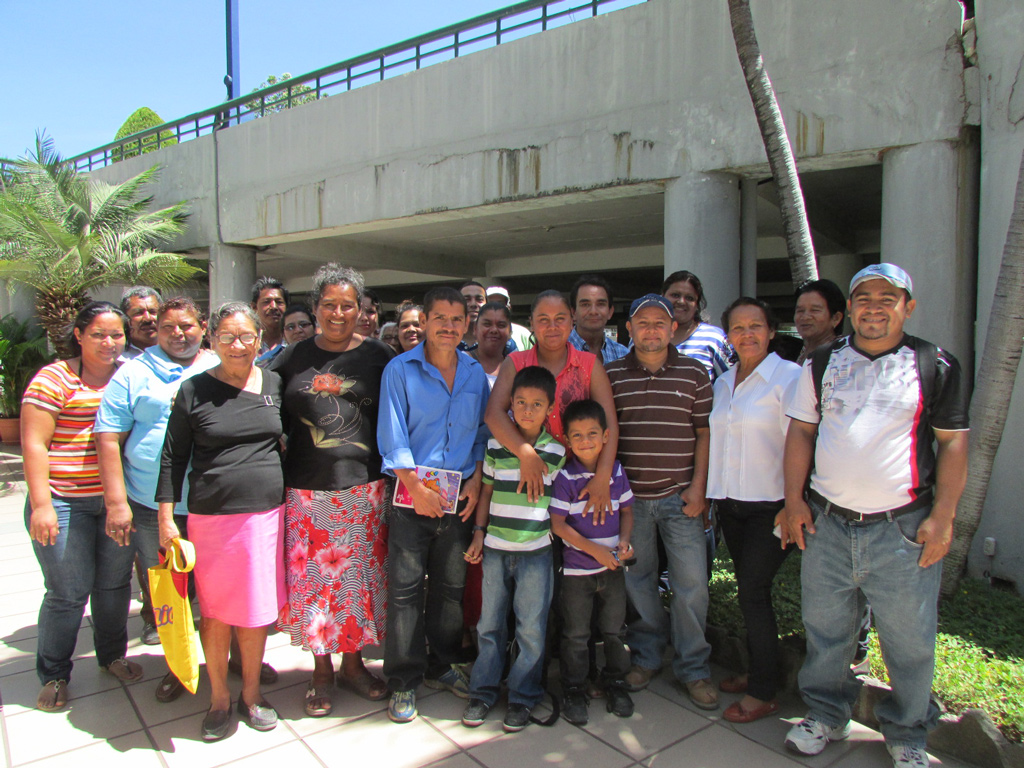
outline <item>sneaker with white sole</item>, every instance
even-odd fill
[[[418,713],[416,702],[416,695],[415,691],[394,691],[391,696],[388,708],[388,716],[393,722],[400,723],[405,723],[410,722],[416,718]]]
[[[443,674],[436,678],[426,678],[422,681],[427,687],[439,690],[447,690],[459,697],[465,699],[469,699],[470,682],[468,677],[461,667],[453,664]]]
[[[785,745],[792,750],[804,755],[811,756],[820,754],[829,742],[845,740],[850,735],[850,726],[849,721],[841,727],[833,728],[822,723],[811,716],[807,716],[789,730],[785,739]]]
[[[894,768],[929,768],[930,762],[927,754],[924,748],[904,745],[894,746],[886,744],[886,747],[892,759]]]

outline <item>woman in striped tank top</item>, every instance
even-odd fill
[[[99,666],[122,681],[141,679],[142,667],[126,660],[130,580],[135,548],[124,545],[124,530],[108,530],[93,435],[93,425],[103,391],[116,369],[127,338],[128,318],[109,302],[90,302],[78,314],[70,331],[73,358],[45,366],[30,383],[23,398],[22,431],[25,477],[29,488],[24,518],[44,577],[46,591],[39,613],[36,670],[43,687],[37,699],[38,709],[55,712],[65,706],[76,641],[86,603],[91,602],[94,642]]]

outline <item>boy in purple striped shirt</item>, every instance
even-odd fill
[[[554,480],[549,508],[552,531],[564,541],[563,574],[560,596],[563,630],[560,658],[563,693],[562,715],[570,724],[585,725],[588,721],[588,699],[584,690],[589,666],[588,645],[593,611],[597,610],[597,622],[604,641],[605,667],[601,675],[607,690],[607,710],[620,717],[630,717],[635,707],[622,681],[630,667],[630,659],[624,645],[624,627],[626,608],[625,582],[620,566],[634,557],[631,544],[633,496],[626,476],[618,460],[614,465],[610,487],[612,510],[600,523],[584,514],[586,499],[579,499],[579,494],[594,475],[599,456],[608,439],[607,421],[603,408],[594,400],[585,399],[571,403],[563,414],[566,436],[573,454]]]

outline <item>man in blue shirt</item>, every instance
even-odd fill
[[[378,443],[384,471],[397,477],[412,497],[413,508],[394,507],[390,520],[387,636],[384,651],[384,672],[392,692],[387,714],[395,722],[409,722],[417,716],[415,689],[421,681],[430,687],[449,690],[462,698],[468,697],[468,678],[458,666],[462,635],[462,599],[465,580],[464,554],[472,536],[471,518],[480,492],[483,459],[488,433],[483,419],[490,390],[482,366],[457,348],[467,325],[467,306],[462,294],[451,288],[434,288],[424,296],[425,319],[425,342],[389,362],[383,374],[378,428]],[[422,484],[416,473],[416,466],[462,472],[458,507],[454,513],[444,513],[440,494]],[[424,613],[425,575],[431,580]]]
[[[623,357],[628,353],[629,348],[606,336],[605,329],[614,312],[612,293],[609,283],[597,274],[582,275],[576,282],[570,292],[570,301],[574,318],[574,328],[571,332],[568,340],[571,345],[580,351],[590,352],[598,356],[604,365]]]

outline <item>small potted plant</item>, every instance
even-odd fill
[[[11,444],[20,443],[20,418],[21,400],[27,386],[36,372],[50,361],[51,357],[49,353],[44,330],[17,319],[12,313],[0,318],[0,442]]]

